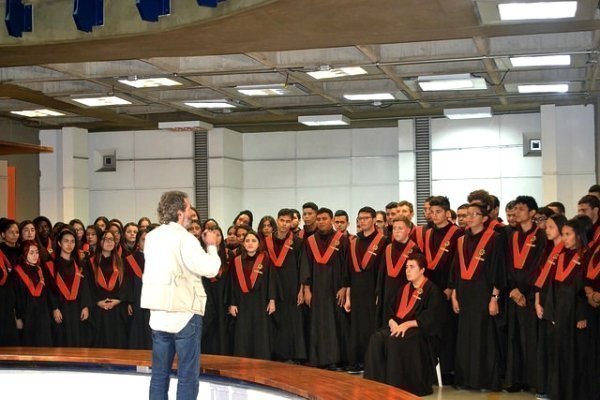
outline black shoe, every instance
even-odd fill
[[[327,370],[332,371],[341,371],[342,369],[338,364],[332,363],[334,364],[330,364],[324,368]]]
[[[502,390],[504,391],[502,392],[513,393],[519,392],[523,390],[523,387],[520,385],[513,385]]]
[[[364,372],[364,365],[359,363],[360,364],[355,364],[350,367],[347,371],[350,374],[360,374]]]

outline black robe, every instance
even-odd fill
[[[18,264],[21,253],[20,249],[17,245],[17,247],[12,247],[8,246],[5,242],[1,242],[3,243],[0,243],[0,251],[4,254],[5,258],[9,261],[10,265],[8,266],[9,272],[12,268],[12,267]]]
[[[596,378],[592,379],[592,384],[591,391],[592,395],[591,400],[600,400],[600,379],[596,379],[600,376],[600,307],[590,308],[588,315],[588,324],[590,349],[589,352],[591,358],[587,367],[588,371],[587,373]],[[600,273],[595,269],[598,268],[600,261],[600,246],[596,246],[594,254],[590,258],[587,268],[585,286],[590,288],[595,292],[600,292]]]
[[[232,317],[228,315],[228,310],[229,294],[231,279],[230,275],[232,262],[228,264],[226,252],[220,252],[219,255],[221,259],[221,267],[217,276],[213,278],[202,278],[203,284],[207,297],[204,316],[203,317],[201,350],[203,354],[231,355],[232,349]]]
[[[365,236],[363,232],[359,232],[356,238],[349,242],[351,247],[349,252],[348,261],[351,306],[350,319],[350,338],[348,360],[351,365],[363,364],[369,339],[379,326],[380,322],[377,317],[377,283],[381,265],[381,261],[385,256],[385,249],[388,242],[384,235],[370,253],[366,253],[371,244],[378,234],[376,228],[369,236]],[[363,265],[363,258],[367,254],[369,258],[367,264]],[[352,246],[356,253],[356,261],[352,256]]]
[[[60,310],[62,317],[62,321],[59,325],[52,317],[52,326],[54,345],[61,347],[83,347],[88,345],[89,334],[90,330],[89,323],[89,316],[93,308],[94,304],[92,300],[88,280],[92,279],[92,275],[89,268],[85,268],[81,262],[77,262],[76,271],[72,260],[66,260],[59,256],[52,264],[53,272],[50,286],[51,290],[50,300],[51,304],[51,310]],[[76,273],[79,274],[79,283],[77,291],[77,297],[73,300],[68,300],[60,289],[58,283],[58,278],[62,281],[68,291],[72,291]],[[88,320],[81,322],[81,311],[87,307],[88,309]]]
[[[460,259],[461,249],[458,248],[454,260],[449,284],[450,288],[455,289],[459,306],[455,371],[455,385],[475,389],[501,390],[501,379],[500,344],[494,320],[498,316],[492,317],[489,313],[489,305],[494,287],[501,291],[505,288],[504,255],[501,251],[501,238],[499,234],[492,232],[487,244],[482,248],[482,252],[476,251],[479,244],[487,230],[487,228],[477,234],[473,235],[469,229],[458,242],[459,247],[462,240],[462,254],[464,258],[464,266],[469,269],[471,261],[475,256],[480,260],[472,276],[468,277],[468,272],[462,271]]]
[[[39,296],[34,296],[27,287],[25,282],[17,272],[15,267],[11,273],[16,300],[15,309],[15,317],[23,321],[23,328],[21,334],[21,346],[48,347],[53,346],[51,328],[51,316],[48,285],[44,284]],[[40,280],[38,270],[42,269],[42,275],[45,283],[50,282],[50,276],[45,270],[38,266],[25,265],[20,267],[29,278],[35,287]]]
[[[229,305],[237,306],[239,312],[235,318],[233,356],[255,358],[270,360],[272,356],[272,336],[273,324],[272,317],[267,314],[267,307],[270,300],[277,300],[278,288],[277,275],[273,274],[268,255],[265,254],[262,265],[253,266],[260,253],[256,253],[253,257],[245,256],[238,256],[242,261],[243,273],[248,292],[244,294],[235,264],[235,260],[230,272],[232,283]],[[251,276],[255,268],[259,268],[262,273],[258,273],[253,288],[251,284]]]
[[[576,329],[577,321],[588,320],[588,309],[587,302],[583,288],[585,273],[586,259],[585,254],[579,262],[563,281],[559,281],[560,269],[560,259],[557,264],[555,276],[550,283],[544,310],[544,319],[551,322],[548,344],[548,388],[548,394],[552,400],[567,400],[590,399],[592,394],[590,389],[591,379],[598,380],[600,376],[591,377],[589,366],[593,360],[590,353],[589,329]],[[563,253],[563,266],[566,270],[570,262],[577,253],[576,250],[567,249]]]
[[[16,301],[15,294],[9,272],[12,268],[12,266],[2,253],[0,253],[0,263],[3,267],[0,268],[0,346],[16,346],[19,344],[18,333],[16,328],[15,313],[15,303]]]
[[[139,272],[143,273],[145,265],[145,260],[143,252],[137,250],[124,258],[124,264],[126,267],[126,272],[131,283],[129,286],[131,290],[130,297],[133,314],[130,318],[129,323],[129,349],[152,349],[152,344],[151,329],[149,325],[150,314],[150,310],[141,308],[142,277],[137,275]],[[130,257],[133,257],[141,271],[134,271]]]
[[[424,396],[433,393],[432,387],[436,378],[435,367],[437,363],[443,323],[446,313],[443,295],[429,279],[423,288],[423,293],[418,295],[411,283],[409,298],[415,295],[419,296],[413,308],[404,318],[400,319],[396,314],[402,295],[402,289],[398,294],[395,308],[389,310],[387,321],[392,318],[399,324],[412,320],[417,320],[418,327],[407,330],[404,337],[391,337],[390,327],[382,328],[371,336],[365,359],[365,367],[364,378],[381,382],[398,387],[419,396]]]
[[[300,268],[304,249],[302,239],[294,238],[290,244],[288,238],[282,239],[272,236],[275,260],[281,255],[285,245],[290,247],[281,266],[277,267],[271,256],[272,272],[277,275],[281,286],[281,294],[274,317],[275,325],[273,341],[273,355],[275,360],[302,360],[307,358],[303,322],[302,308],[297,305],[297,296],[300,289]]]
[[[535,289],[534,284],[537,277],[537,273],[547,240],[543,230],[537,230],[533,242],[525,243],[526,237],[536,229],[535,225],[527,232],[523,232],[520,227],[512,232],[517,235],[519,249],[531,247],[522,268],[515,268],[515,263],[513,259],[513,236],[508,237],[507,255],[508,285],[506,293],[508,297],[513,289],[517,288],[526,297],[526,307],[520,307],[511,299],[508,303],[508,340],[507,367],[505,384],[510,387],[514,386],[528,388],[535,388],[540,391],[544,390],[544,382],[540,380],[537,366],[538,354],[538,320],[535,310]]]
[[[333,230],[327,233],[316,232],[313,236],[320,252],[324,255],[330,245],[336,248],[325,265],[317,262],[308,241],[305,241],[305,256],[303,261],[301,282],[305,285],[309,286],[312,293],[310,335],[308,346],[308,353],[309,363],[314,366],[324,366],[347,363],[347,359],[349,332],[349,323],[348,316],[344,309],[337,304],[336,295],[339,290],[348,286],[348,238],[344,235],[340,236],[339,243],[332,243],[335,234]]]

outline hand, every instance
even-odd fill
[[[83,321],[87,320],[89,317],[89,311],[88,307],[84,307],[81,312],[80,316],[80,320]]]
[[[267,307],[266,312],[267,310],[268,315],[272,315],[276,310],[276,307],[275,300],[271,299],[268,304]]]
[[[490,302],[489,303],[488,308],[490,316],[495,316],[499,314],[499,310],[498,301],[496,298],[491,298]]]
[[[301,287],[297,295],[297,306],[299,306],[305,302],[304,297],[304,292],[302,287]]]
[[[536,303],[535,306],[536,314],[538,318],[538,319],[542,319],[543,317],[544,312],[544,308],[538,303]]]
[[[451,300],[452,304],[452,308],[455,313],[458,314],[460,313],[460,306],[458,301],[455,295],[452,295]]]
[[[61,324],[63,320],[63,318],[62,314],[59,309],[55,309],[54,311],[53,309],[53,316],[54,320],[57,324]]]
[[[447,300],[450,300],[452,292],[453,292],[453,290],[449,288],[448,288],[443,291],[443,292]]]
[[[215,231],[211,230],[204,230],[201,235],[201,237],[204,242],[207,246],[212,245],[216,245],[217,241],[217,235]]]
[[[587,320],[580,320],[582,321],[577,321],[576,327],[581,330],[586,328],[587,326]]]
[[[345,304],[346,290],[345,288],[340,288],[336,294],[336,298],[338,306],[343,307],[344,307]]]
[[[17,330],[22,330],[23,328],[23,320],[21,319],[16,319],[16,326]]]
[[[526,299],[524,295],[520,292],[518,288],[514,288],[510,293],[509,296],[517,305],[521,307],[525,307],[526,305]]]
[[[238,308],[239,307],[231,305],[233,306],[229,306],[229,314],[234,317],[237,317],[238,313]]]
[[[304,292],[304,302],[309,308],[311,307],[312,295],[310,288],[311,287],[305,287]]]
[[[347,313],[351,312],[351,301],[349,297],[348,297],[345,302],[343,306],[344,309]]]
[[[133,315],[133,308],[131,304],[128,304],[127,309],[128,315],[131,316]]]
[[[412,325],[412,321],[406,321],[399,325],[398,325],[396,329],[392,332],[391,336],[400,337],[404,337],[406,332],[407,331],[413,327]]]

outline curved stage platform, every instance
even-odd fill
[[[404,400],[419,398],[411,394],[396,388],[343,373],[296,365],[260,360],[223,356],[201,355],[201,371],[208,376],[227,378],[264,386],[282,391],[305,399],[343,399]],[[46,366],[72,365],[79,366],[85,371],[85,366],[99,366],[130,367],[134,369],[143,369],[151,366],[151,352],[146,350],[89,349],[85,348],[44,348],[6,347],[0,349],[0,365],[21,365],[42,364]]]

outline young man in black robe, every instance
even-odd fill
[[[593,238],[590,243],[592,247],[600,241],[600,219],[599,215],[600,211],[600,200],[598,197],[591,195],[586,195],[581,198],[578,203],[577,207],[577,211],[578,215],[584,215],[590,218],[593,224]]]
[[[508,304],[508,344],[506,380],[507,391],[517,391],[523,389],[535,388],[540,392],[546,392],[537,370],[538,321],[535,309],[535,282],[540,261],[543,256],[547,238],[544,231],[540,230],[532,220],[538,209],[536,200],[529,196],[517,196],[513,210],[515,222],[519,225],[508,239],[507,263],[508,279],[507,293],[510,300]]]
[[[385,220],[386,222],[385,229],[385,233],[384,233],[388,238],[392,236],[393,224],[393,222],[397,214],[398,203],[394,201],[388,203],[385,207],[385,212],[386,216]]]
[[[294,236],[290,229],[293,212],[289,209],[282,209],[278,212],[277,221],[277,230],[273,235],[265,238],[265,246],[273,267],[271,272],[277,275],[281,288],[281,299],[277,305],[277,310],[274,315],[273,358],[277,360],[288,361],[297,361],[306,359],[306,347],[304,338],[303,319],[301,306],[304,302],[303,287],[300,283],[300,267],[304,249],[302,240]]]
[[[308,202],[302,205],[302,217],[304,221],[304,225],[302,229],[298,232],[297,236],[301,239],[306,240],[310,235],[314,234],[317,228],[316,223],[316,219],[317,215],[318,207],[314,202]]]
[[[370,207],[364,207],[359,210],[358,217],[361,229],[356,238],[350,241],[349,273],[350,281],[350,287],[347,291],[345,308],[350,314],[350,347],[349,360],[351,365],[349,373],[361,373],[364,367],[364,356],[369,339],[380,323],[377,317],[377,283],[381,262],[388,242],[384,234],[376,229],[374,222],[376,211]]]
[[[335,368],[347,362],[347,342],[349,334],[348,318],[343,308],[346,298],[346,290],[349,285],[348,270],[348,239],[343,233],[334,231],[332,222],[333,214],[331,210],[326,208],[320,208],[317,213],[316,223],[318,231],[305,241],[305,256],[303,260],[301,281],[304,286],[304,301],[311,310],[310,340],[308,347],[309,363],[314,366]]]
[[[347,229],[349,224],[349,216],[345,210],[337,210],[334,215],[334,227],[336,231],[340,231],[344,233],[347,237],[352,238],[356,236],[349,233]]]
[[[442,351],[440,355],[440,365],[444,384],[452,384],[455,361],[455,354],[457,323],[457,319],[452,309],[450,297],[452,291],[448,286],[448,280],[451,266],[456,250],[457,239],[461,234],[459,228],[448,221],[446,213],[450,208],[449,198],[442,196],[435,196],[429,199],[429,215],[434,226],[426,231],[425,236],[424,252],[427,262],[426,276],[443,292],[446,299],[446,316],[442,339]]]

